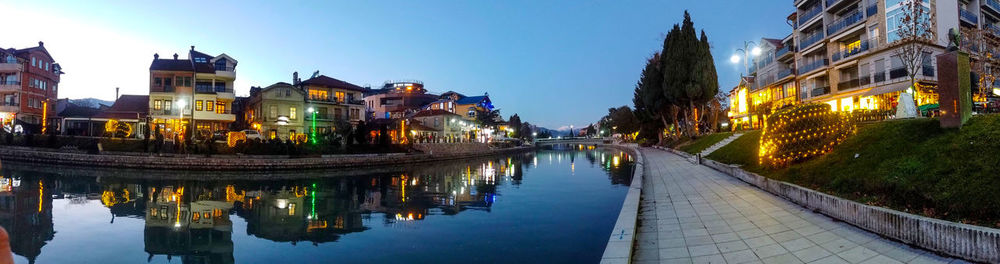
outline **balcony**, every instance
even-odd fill
[[[886,81],[886,76],[884,71],[880,72],[878,72],[874,73],[873,78],[873,79],[875,83],[882,82]]]
[[[820,96],[822,95],[829,94],[830,92],[830,88],[829,86],[825,86],[823,87],[818,87],[811,90],[811,96],[814,97]]]
[[[2,60],[4,61],[0,61],[0,72],[18,72],[22,71],[23,67],[23,65],[15,60]]]
[[[1000,26],[997,26],[993,24],[986,23],[982,26],[984,26],[984,29],[988,30],[988,31],[996,36],[1000,36]]]
[[[844,0],[826,0],[826,5],[828,8],[833,7],[837,4],[843,1]]]
[[[788,68],[789,69],[784,69],[778,72],[776,76],[777,76],[777,80],[780,80],[790,76],[794,75],[794,69]]]
[[[794,47],[791,45],[784,45],[782,48],[777,50],[776,52],[776,56],[777,58],[781,58],[785,56],[785,55],[794,54]]]
[[[808,73],[810,72],[826,66],[828,65],[828,60],[824,59],[820,60],[817,60],[811,63],[809,63],[801,67],[799,73],[802,74]]]
[[[826,36],[824,36],[821,31],[820,33],[805,37],[800,43],[798,50],[801,51],[810,46],[822,40]]]
[[[822,5],[817,4],[814,7],[807,10],[802,13],[798,20],[798,25],[803,26],[805,25],[805,22],[807,22],[818,15],[822,12]]]
[[[978,16],[975,14],[971,12],[964,9],[959,9],[960,20],[971,24],[976,25],[978,24]]]
[[[235,67],[233,66],[216,66],[215,68],[215,72],[216,76],[226,78],[235,79]]]
[[[994,14],[999,15],[1000,15],[1000,3],[995,0],[982,0],[982,6],[987,8],[983,8],[983,10],[990,11]]]
[[[843,49],[838,52],[834,53],[832,58],[834,62],[851,57],[869,50],[869,45],[867,40],[861,40],[858,47],[846,49]]]
[[[0,112],[14,113],[19,112],[20,108],[19,104],[9,104],[3,103],[5,104],[0,105]]]
[[[833,35],[839,32],[864,20],[864,14],[859,10],[855,11],[836,20],[835,22],[828,26],[827,31],[827,35]]]
[[[908,72],[906,68],[896,68],[889,71],[889,79],[894,79],[898,78],[907,77]]]
[[[926,77],[934,77],[935,75],[935,68],[932,66],[928,65],[924,65],[922,68],[922,75]]]
[[[156,86],[158,85],[154,85],[152,86],[151,87],[150,92],[154,92],[171,93],[175,92],[175,87],[170,85],[162,85]]]
[[[878,5],[876,4],[872,4],[866,8],[866,15],[869,17],[875,16],[878,12]]]
[[[842,91],[852,89],[859,87],[860,87],[860,79],[855,78],[857,79],[853,79],[838,83],[838,91]]]
[[[179,111],[175,109],[171,110],[162,110],[164,109],[156,110],[155,109],[149,111],[150,115],[169,116],[179,116]]]
[[[873,84],[871,76],[862,76],[859,80],[859,85],[861,86],[865,86],[871,84]]]
[[[21,82],[19,81],[2,81],[4,82],[0,82],[0,91],[10,92],[13,91],[20,91],[21,89]]]

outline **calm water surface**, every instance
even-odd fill
[[[432,263],[597,262],[601,256],[626,193],[632,170],[631,157],[616,150],[566,145],[562,148],[483,159],[437,163],[402,168],[393,172],[364,173],[360,176],[321,177],[301,180],[240,181],[178,180],[156,180],[172,172],[159,171],[132,171],[125,174],[87,169],[4,163],[0,183],[0,223],[9,233],[17,263],[339,263],[400,262]]]

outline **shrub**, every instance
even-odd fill
[[[833,147],[847,139],[847,137],[856,131],[856,126],[852,121],[851,115],[831,111],[830,105],[819,103],[809,103],[779,110],[767,118],[762,133],[758,158],[761,165],[768,167],[782,167],[794,162],[805,160],[831,151]]]

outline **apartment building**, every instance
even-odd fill
[[[428,93],[422,82],[414,80],[409,81],[386,81],[381,89],[371,89],[366,92],[364,98],[369,116],[373,119],[397,119],[404,118],[420,110],[422,107],[432,103],[439,99],[438,95]]]
[[[14,126],[20,125],[25,133],[41,133],[43,128],[58,127],[58,120],[54,113],[54,106],[57,99],[60,77],[63,73],[60,65],[53,58],[44,46],[44,42],[38,42],[38,46],[21,49],[0,49],[0,101],[0,124],[5,128],[13,129]]]
[[[321,134],[332,132],[335,126],[335,122],[343,120],[355,125],[364,120],[365,103],[362,99],[365,89],[357,85],[323,75],[319,75],[317,70],[312,77],[304,81],[300,81],[297,72],[293,74],[294,85],[305,92],[305,120],[311,128],[315,122],[316,133]]]
[[[266,139],[294,139],[297,135],[307,133],[305,118],[306,111],[304,107],[306,95],[304,91],[284,82],[279,82],[266,87],[251,87],[250,94],[244,112],[250,127],[261,132]]]
[[[211,136],[212,131],[228,129],[230,124],[235,120],[231,107],[235,97],[234,88],[236,60],[225,54],[213,56],[197,51],[192,45],[187,58],[181,59],[175,53],[172,59],[162,58],[156,53],[150,67],[149,113],[152,120],[151,129],[161,131],[168,139],[177,136],[180,140],[191,135],[198,139]],[[192,126],[197,133],[188,130]]]

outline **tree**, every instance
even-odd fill
[[[476,119],[481,125],[489,127],[495,126],[500,123],[497,121],[501,119],[499,110],[476,110]]]
[[[523,136],[520,132],[522,127],[522,123],[521,120],[517,114],[513,114],[508,120],[508,128],[512,129],[513,131],[510,136],[512,138],[522,138]]]
[[[961,29],[962,42],[961,47],[969,53],[971,60],[971,69],[978,74],[978,82],[978,86],[974,87],[979,95],[984,96],[990,95],[994,88],[999,88],[994,85],[1000,78],[1000,55],[995,47],[1000,46],[1000,42],[994,37],[995,33],[990,29],[969,28],[963,27]]]
[[[647,59],[646,63],[634,90],[633,101],[636,111],[636,117],[640,119],[644,129],[641,129],[647,133],[642,133],[641,137],[650,140],[656,139],[661,142],[664,140],[662,130],[668,127],[674,120],[668,113],[671,104],[663,94],[662,85],[663,75],[661,69],[662,65],[661,60],[661,54],[657,52]]]
[[[585,129],[586,129],[585,136],[593,136],[597,134],[595,128],[593,124],[589,124]]]
[[[924,56],[929,52],[929,47],[934,44],[935,38],[933,29],[934,13],[930,12],[930,8],[924,6],[922,0],[904,0],[901,4],[901,11],[896,29],[896,34],[898,38],[895,42],[895,47],[894,54],[901,61],[907,72],[910,82],[911,87],[915,88],[917,71],[921,68],[925,60]]]
[[[523,122],[520,127],[519,132],[521,134],[521,138],[524,139],[529,140],[534,138],[534,130],[532,125],[528,122]]]
[[[352,124],[346,119],[338,118],[334,123],[335,132],[344,143],[350,144],[352,137],[354,129]]]

